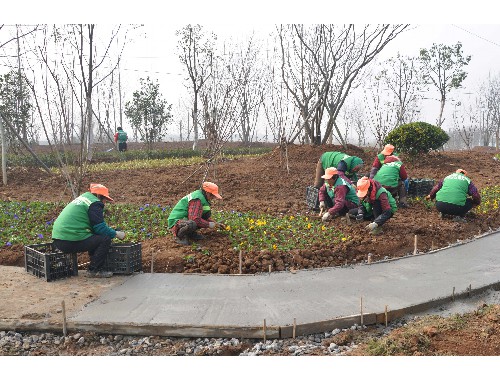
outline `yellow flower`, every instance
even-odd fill
[[[307,228],[310,229],[311,227],[311,223],[308,223]]]
[[[227,225],[225,229],[228,231],[231,229],[229,225],[228,226]]]
[[[288,218],[291,220],[295,219],[294,218],[294,216],[292,215]]]
[[[348,239],[345,237],[344,237],[340,240],[345,241]]]
[[[274,243],[272,247],[275,251],[277,248],[276,243],[275,245]]]
[[[327,230],[326,229],[326,228],[323,224],[321,227],[322,232],[323,231]]]
[[[308,217],[307,218],[306,216],[305,221],[308,221]]]
[[[267,235],[267,232],[265,231],[262,232],[264,233],[262,234]]]

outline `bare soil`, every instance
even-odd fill
[[[468,217],[468,224],[439,219],[436,210],[427,208],[423,202],[413,202],[409,209],[399,209],[395,216],[383,227],[383,235],[369,236],[364,229],[365,223],[348,224],[339,218],[331,223],[352,239],[334,245],[326,241],[304,249],[271,254],[267,251],[244,253],[242,273],[255,273],[270,270],[284,270],[326,267],[360,263],[366,260],[368,253],[372,253],[374,261],[406,255],[414,251],[414,235],[419,235],[418,250],[424,252],[479,235],[500,226],[500,212],[496,211],[485,215]],[[339,146],[293,146],[288,147],[286,154],[277,148],[264,156],[223,161],[216,166],[207,179],[217,182],[224,200],[214,202],[214,209],[234,210],[240,212],[254,211],[276,215],[306,214],[317,218],[305,204],[305,188],[313,183],[316,162],[324,151],[341,150]],[[97,182],[105,184],[116,201],[142,205],[147,204],[174,205],[181,197],[195,189],[201,180],[199,165],[94,173],[86,178],[86,182]],[[155,272],[224,273],[239,273],[239,256],[233,251],[227,235],[209,230],[203,232],[207,238],[201,242],[197,249],[177,245],[170,236],[144,241],[142,245],[144,271],[150,271],[152,257]],[[414,159],[402,156],[411,178],[441,179],[458,168],[465,168],[478,188],[500,183],[499,162],[494,160],[492,152],[476,151],[434,153]],[[9,186],[0,186],[0,200],[71,201],[71,195],[61,176],[48,177],[43,171],[37,169],[16,168],[9,170]],[[24,266],[23,249],[21,245],[0,248],[0,265]],[[365,161],[364,172],[368,172],[376,152],[349,145],[348,153],[359,156]],[[195,260],[185,260],[186,255],[192,255]],[[81,257],[82,262],[89,260],[85,257]],[[288,157],[288,172],[285,166]]]

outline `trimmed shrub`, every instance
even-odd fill
[[[424,153],[428,153],[432,150],[436,150],[440,148],[449,140],[449,136],[442,128],[423,122],[415,122],[403,125],[396,128],[389,133],[384,142],[386,144],[393,144],[399,152],[407,153],[412,156]]]

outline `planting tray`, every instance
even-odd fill
[[[112,244],[106,259],[105,269],[114,273],[115,274],[130,274],[142,271],[142,248],[141,243],[120,243],[116,244]]]
[[[319,211],[319,200],[318,198],[319,190],[313,186],[307,186],[306,189],[306,205],[314,211]]]
[[[31,245],[25,246],[24,252],[25,260],[25,267],[26,271],[40,278],[45,278],[47,282],[78,275],[77,253],[63,253],[54,248],[52,243],[43,243],[41,244]]]
[[[419,179],[409,179],[409,181],[408,196],[412,197],[421,196],[425,196],[429,194],[433,187],[435,182],[433,179],[423,178]]]

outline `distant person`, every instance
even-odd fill
[[[384,188],[390,192],[393,197],[398,196],[399,203],[398,207],[404,208],[408,207],[407,202],[407,190],[405,184],[408,178],[405,166],[399,157],[390,155],[384,158],[384,162],[379,169],[373,179],[380,183]]]
[[[432,200],[436,199],[436,208],[440,213],[441,218],[449,215],[459,217],[454,220],[462,221],[466,214],[474,207],[480,205],[481,201],[481,197],[477,189],[468,176],[468,173],[463,169],[457,169],[456,172],[449,175],[435,185],[429,194],[425,198]]]
[[[351,183],[355,183],[357,180],[357,173],[363,166],[363,160],[356,156],[351,156],[341,152],[335,151],[330,152],[324,152],[319,159],[316,168],[315,187],[319,189],[323,185],[322,175],[324,175],[326,169],[332,167],[337,169],[342,175],[349,179]]]
[[[357,195],[361,201],[358,209],[351,209],[348,216],[356,218],[359,223],[365,220],[373,221],[365,227],[369,232],[371,234],[375,235],[381,233],[382,231],[380,227],[386,223],[393,216],[397,210],[396,202],[390,193],[375,180],[363,177],[357,181]]]
[[[350,209],[357,208],[359,204],[359,200],[357,196],[353,185],[346,179],[341,176],[339,171],[334,166],[326,169],[325,173],[321,178],[325,179],[325,182],[319,190],[318,198],[320,202],[320,214],[322,217],[322,221],[328,221],[336,217],[345,215]]]
[[[127,133],[121,128],[123,127],[118,127],[116,132],[114,136],[114,139],[115,143],[118,143],[118,151],[123,152],[127,151],[127,142],[128,138]]]
[[[53,245],[64,253],[69,253],[88,252],[90,257],[90,262],[87,273],[87,277],[105,278],[110,277],[114,274],[104,270],[105,260],[111,245],[111,239],[115,238],[124,239],[126,234],[122,231],[117,231],[109,227],[104,220],[103,214],[105,203],[114,201],[109,195],[108,189],[104,186],[100,184],[91,184],[88,192],[84,193],[75,199],[65,207],[54,222],[52,233]]]
[[[168,218],[168,228],[172,231],[176,243],[183,245],[189,245],[188,239],[197,240],[201,240],[205,237],[196,231],[202,228],[226,228],[223,224],[215,221],[211,217],[211,201],[216,198],[223,199],[219,194],[218,187],[215,183],[209,182],[203,182],[201,189],[196,190],[180,199],[178,203],[173,208]]]

